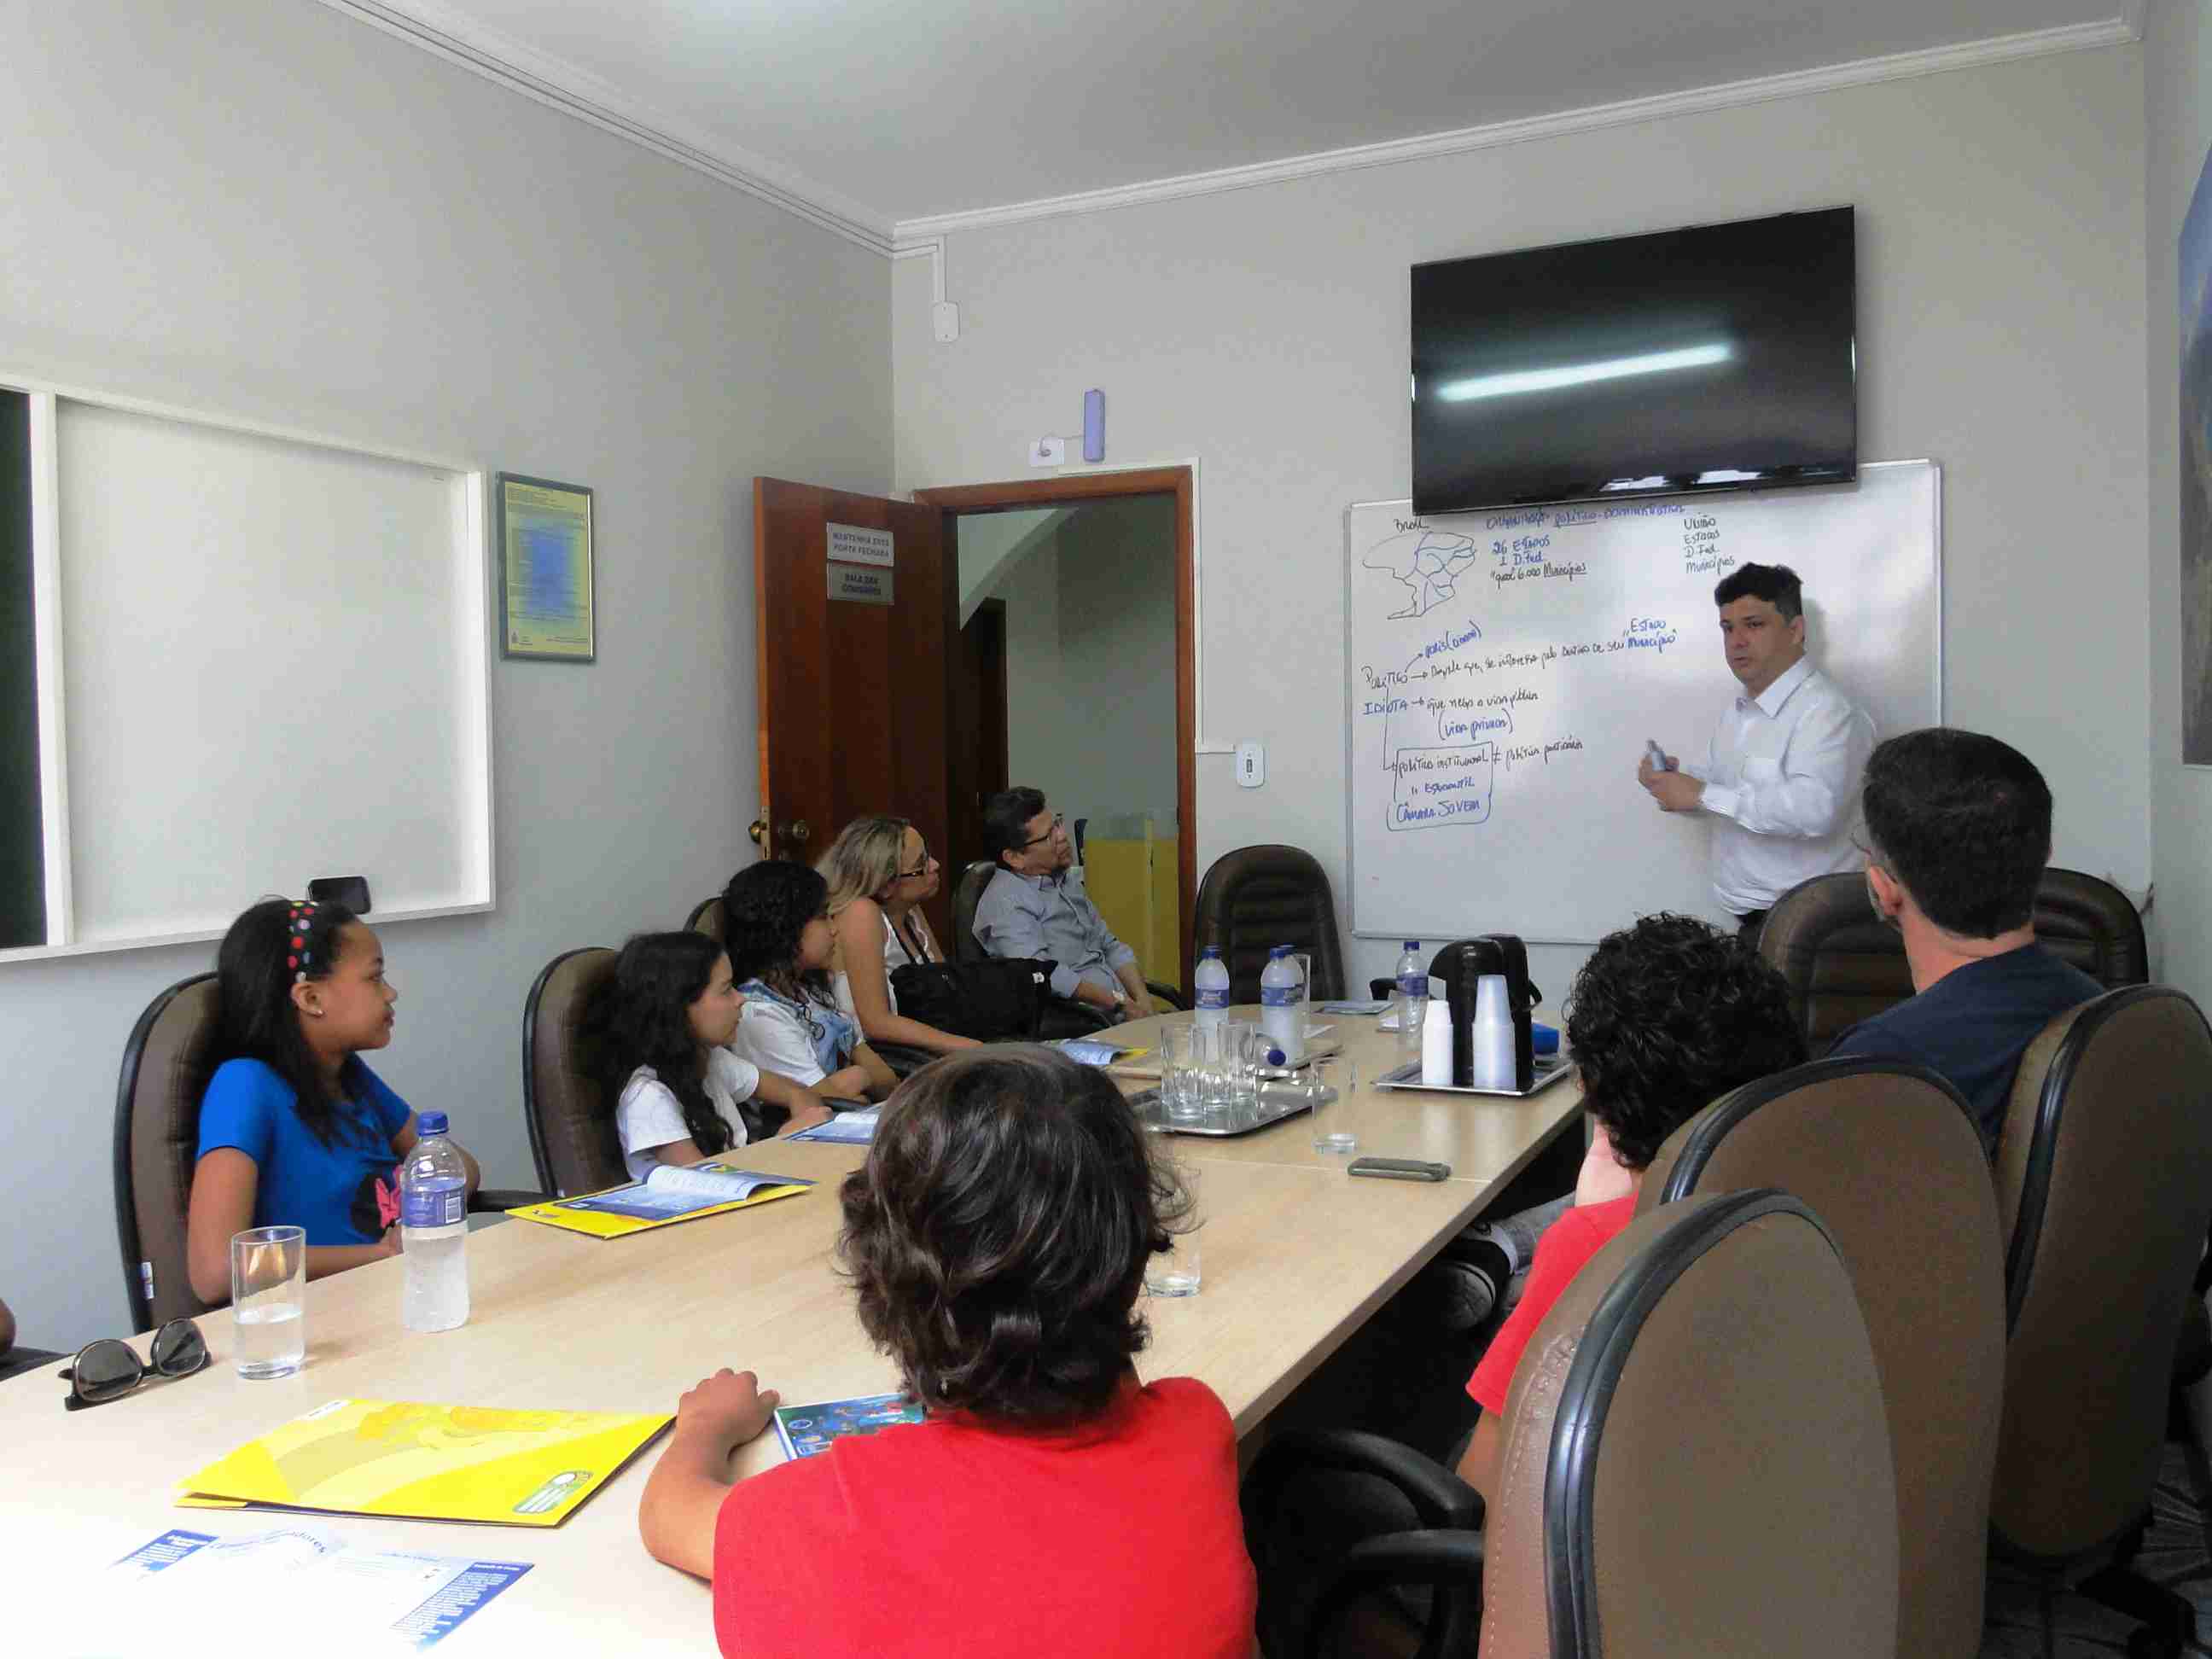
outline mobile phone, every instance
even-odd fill
[[[1445,1163],[1397,1158],[1364,1157],[1353,1160],[1347,1171],[1352,1176],[1436,1182],[1448,1179],[1451,1167]]]

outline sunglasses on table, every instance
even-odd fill
[[[74,1411],[110,1402],[135,1390],[150,1374],[168,1378],[185,1377],[208,1366],[210,1358],[203,1335],[191,1318],[178,1318],[164,1323],[155,1333],[149,1346],[149,1358],[143,1361],[126,1342],[118,1339],[101,1339],[87,1345],[59,1374],[72,1384],[64,1408]]]

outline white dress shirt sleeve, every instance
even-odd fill
[[[1839,697],[1809,711],[1793,732],[1782,761],[1747,760],[1741,781],[1732,787],[1707,783],[1700,803],[1705,810],[1733,820],[1752,834],[1820,840],[1840,830],[1852,809],[1855,787],[1874,745],[1871,719]]]

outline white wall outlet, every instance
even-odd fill
[[[1029,464],[1034,467],[1064,465],[1066,462],[1066,442],[1064,438],[1049,436],[1036,439],[1029,448]]]
[[[1237,744],[1234,750],[1236,780],[1240,787],[1255,788],[1261,787],[1266,780],[1266,759],[1264,745],[1258,742],[1247,740]]]
[[[958,307],[954,302],[939,301],[933,304],[932,312],[933,337],[939,343],[951,343],[958,340],[960,331]]]

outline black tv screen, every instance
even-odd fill
[[[1849,481],[1856,476],[1854,209],[1846,207],[1417,265],[1412,270],[1413,509],[1423,515],[1508,505]]]

